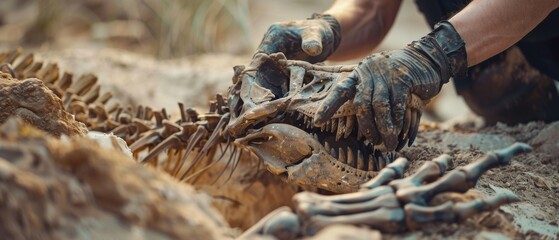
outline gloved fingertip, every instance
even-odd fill
[[[326,123],[331,117],[335,114],[339,107],[340,106],[335,103],[331,103],[327,98],[319,107],[313,118],[313,123],[315,126],[319,126]]]
[[[304,52],[311,56],[317,56],[321,54],[323,49],[322,44],[321,42],[313,39],[312,40],[304,41],[302,43],[302,48]]]

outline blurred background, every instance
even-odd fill
[[[0,5],[0,51],[20,46],[42,54],[51,60],[55,60],[77,72],[97,72],[101,81],[122,93],[122,97],[134,103],[150,103],[157,105],[166,105],[177,101],[192,100],[200,90],[209,94],[216,91],[223,92],[230,83],[231,66],[248,63],[262,36],[273,22],[308,18],[313,12],[322,12],[330,6],[333,0],[310,0],[300,1],[292,0],[270,1],[244,0],[121,0],[117,1],[95,0],[1,0]],[[376,51],[396,49],[428,33],[430,29],[412,1],[403,1],[394,26]],[[435,107],[441,121],[469,112],[454,94],[452,87],[446,85],[444,95],[450,95]],[[115,75],[129,79],[138,77],[126,75],[130,68],[153,68],[153,72],[147,72],[148,76],[162,79],[153,85],[151,90],[130,87],[134,80],[115,82]],[[174,94],[167,92],[174,90],[176,85],[186,87],[186,94]],[[115,64],[129,66],[123,70],[115,69]],[[150,59],[150,63],[141,63],[142,59]],[[177,71],[177,65],[188,72]],[[192,88],[190,94],[187,86],[201,86]],[[203,99],[194,105],[205,103]],[[106,68],[106,73],[98,71]],[[175,72],[169,76],[169,71]],[[169,69],[170,64],[175,68]]]
[[[0,43],[5,46],[21,45],[25,47],[56,48],[81,47],[96,48],[112,47],[152,55],[158,58],[174,58],[209,52],[225,52],[233,54],[248,54],[255,49],[262,35],[270,24],[275,22],[307,18],[314,12],[321,12],[327,9],[334,0],[280,1],[234,0],[121,0],[117,1],[95,0],[2,0],[0,4]],[[396,26],[380,48],[385,49],[396,48],[427,33],[429,29],[411,1],[404,1]]]

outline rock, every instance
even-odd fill
[[[4,73],[0,73],[0,124],[5,122],[9,117],[18,116],[26,122],[54,136],[67,135],[72,136],[86,134],[87,130],[84,124],[76,121],[72,115],[65,111],[61,99],[52,92],[41,80],[34,78],[19,80],[15,79]]]
[[[542,188],[547,190],[551,190],[551,188],[549,184],[541,177],[531,173],[527,172],[526,174],[530,176],[533,181],[534,185],[539,188]]]
[[[559,121],[551,123],[547,126],[535,137],[528,143],[535,147],[540,151],[545,152],[555,157],[559,157],[559,141],[556,140],[559,138]]]
[[[36,131],[23,130],[32,127],[9,120],[9,128],[0,127],[0,212],[0,230],[3,238],[10,239],[222,239],[227,237],[228,225],[212,206],[209,197],[196,191],[189,185],[181,184],[165,174],[135,163],[118,151],[100,148],[94,141],[80,137],[74,137],[64,140],[56,139],[45,134],[39,135]],[[6,131],[12,134],[7,137]]]

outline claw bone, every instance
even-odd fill
[[[270,235],[280,240],[287,240],[296,238],[300,231],[300,223],[298,217],[287,207],[282,207],[273,211],[267,215],[246,231],[235,239],[241,240],[258,238],[258,236],[265,235]]]
[[[437,180],[429,184],[413,188],[405,188],[397,191],[397,196],[401,202],[410,203],[416,203],[422,205],[424,205],[436,194],[444,192],[458,192],[462,193],[475,186],[480,176],[486,171],[497,166],[507,164],[513,156],[522,153],[529,152],[533,149],[529,145],[522,143],[516,143],[507,148],[489,153],[480,159],[465,166],[453,170]]]
[[[397,190],[406,188],[407,187],[419,186],[426,182],[430,182],[435,180],[444,174],[448,168],[452,163],[450,155],[444,154],[436,158],[431,161],[426,161],[415,173],[410,176],[403,179],[397,179],[390,182],[389,185],[390,186]]]
[[[424,223],[437,221],[454,222],[466,219],[467,218],[482,211],[490,211],[496,209],[502,205],[520,201],[520,199],[515,195],[511,193],[500,193],[486,199],[478,199],[467,202],[453,203],[449,201],[443,204],[436,206],[422,206],[417,204],[411,203],[405,205],[406,221],[407,226],[411,229],[417,229]]]
[[[367,182],[360,187],[363,189],[372,189],[386,184],[392,180],[397,179],[402,177],[405,170],[409,164],[408,160],[404,158],[397,158],[394,162],[389,164],[379,172],[377,176],[371,180]]]

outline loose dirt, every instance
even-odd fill
[[[521,198],[521,202],[501,207],[499,211],[481,214],[461,224],[431,224],[420,231],[403,234],[391,235],[394,237],[411,236],[435,238],[456,238],[461,237],[490,238],[490,236],[506,236],[512,238],[523,239],[530,238],[537,239],[545,237],[554,238],[559,237],[559,146],[556,140],[559,136],[559,121],[547,125],[539,121],[513,126],[508,126],[501,124],[480,129],[442,129],[432,125],[423,125],[417,141],[413,146],[404,150],[403,155],[413,160],[409,172],[419,167],[423,162],[443,153],[449,153],[454,159],[454,167],[465,165],[480,157],[485,153],[492,150],[502,148],[516,142],[526,142],[534,147],[534,151],[514,158],[509,165],[488,171],[481,178],[473,192],[481,193],[486,196],[492,195],[499,191],[512,191]]]

